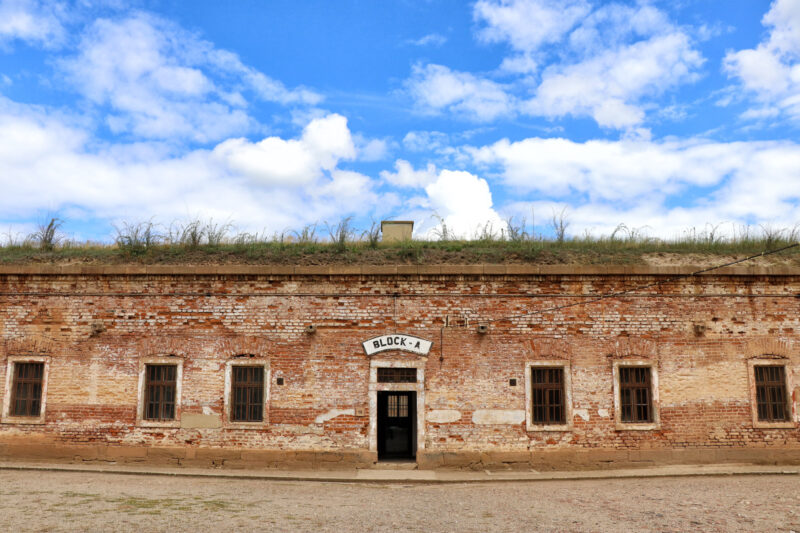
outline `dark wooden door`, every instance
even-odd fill
[[[394,392],[378,391],[378,459],[412,459],[415,457],[416,441],[415,421],[416,415],[416,392],[410,391]]]

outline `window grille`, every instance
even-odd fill
[[[177,365],[145,365],[145,407],[143,416],[144,420],[175,420]]]
[[[653,422],[653,416],[651,382],[651,367],[619,367],[619,383],[621,414],[621,421],[627,423],[646,423]]]
[[[533,423],[542,425],[553,424],[565,424],[565,418],[564,368],[549,368],[531,367],[532,405]]]
[[[379,383],[417,383],[417,368],[388,368],[378,367],[377,379]]]
[[[409,416],[408,411],[408,395],[400,395],[392,394],[387,397],[388,403],[388,417],[393,418],[405,418]]]
[[[42,389],[44,369],[44,363],[40,362],[19,362],[14,364],[14,376],[12,404],[12,416],[17,416],[36,417],[40,416],[41,408]]]
[[[768,422],[789,421],[789,412],[787,400],[788,396],[786,392],[785,371],[784,366],[754,366],[758,420]]]
[[[260,366],[232,366],[232,406],[231,419],[236,422],[260,422],[264,420],[264,368]]]

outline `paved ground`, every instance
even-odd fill
[[[790,475],[572,480],[431,485],[425,484],[339,483],[155,476],[76,472],[20,471],[0,470],[0,530],[5,531],[305,531],[341,533],[351,531],[448,531],[471,532],[540,530],[571,531],[607,531],[630,530],[655,531],[800,531],[800,476]]]

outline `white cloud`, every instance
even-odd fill
[[[584,0],[480,0],[475,4],[473,13],[475,19],[486,24],[479,32],[479,37],[486,42],[498,42],[507,41],[514,49],[526,52],[536,51],[543,44],[559,42],[563,37],[576,23],[590,12],[590,4]]]
[[[472,73],[453,71],[439,64],[415,68],[407,85],[419,105],[427,110],[448,111],[484,121],[524,114],[555,119],[567,116],[590,117],[603,127],[627,130],[642,126],[650,102],[668,90],[697,79],[697,71],[704,61],[687,30],[672,23],[665,12],[644,1],[631,5],[612,3],[596,6],[584,0],[479,0],[474,6],[473,16],[480,25],[477,36],[483,42],[501,42],[509,44],[513,52],[502,60],[497,73],[514,77],[513,82],[504,85]]]
[[[626,128],[643,123],[644,111],[639,102],[645,96],[658,95],[668,88],[693,78],[693,70],[702,64],[702,57],[692,47],[688,37],[679,31],[611,50],[581,62],[566,66],[550,66],[543,72],[542,81],[534,98],[525,104],[525,110],[532,114],[553,117],[560,117],[566,115],[591,116],[601,127]]]
[[[290,186],[307,185],[319,178],[326,171],[333,170],[341,159],[353,159],[356,153],[345,117],[334,114],[321,119],[315,119],[306,126],[300,139],[285,140],[279,137],[269,137],[255,143],[242,138],[227,140],[215,147],[212,153],[235,172],[260,184]]]
[[[484,227],[490,226],[495,232],[505,228],[505,223],[493,208],[492,195],[488,184],[485,180],[465,171],[442,170],[435,182],[425,186],[429,207],[439,216],[450,232],[458,237],[471,238]],[[436,233],[430,230],[427,235],[431,236]]]
[[[64,41],[65,33],[61,20],[65,12],[65,6],[60,2],[53,1],[45,2],[34,0],[0,0],[0,43],[17,39],[23,41],[40,45],[48,48],[60,45]]]
[[[441,46],[447,42],[447,38],[440,34],[436,33],[431,33],[417,39],[405,41],[409,44],[416,46]]]
[[[389,152],[390,142],[385,139],[370,139],[358,134],[353,136],[359,160],[368,162],[375,161],[380,161],[386,158]]]
[[[261,152],[258,144],[227,146],[223,143],[214,150],[191,150],[180,156],[167,155],[156,145],[146,143],[107,146],[93,138],[85,130],[43,110],[16,104],[0,98],[0,187],[5,192],[0,197],[0,210],[7,219],[21,218],[42,209],[58,210],[69,207],[101,219],[135,221],[157,216],[161,222],[189,216],[213,217],[217,220],[232,219],[240,229],[251,231],[277,231],[323,220],[332,220],[356,212],[363,214],[365,206],[381,205],[380,197],[374,190],[375,181],[366,176],[337,168],[338,161],[356,155],[344,117],[332,115],[309,124],[298,139],[269,138],[279,149]]]
[[[763,25],[770,28],[768,37],[755,48],[728,52],[722,66],[729,76],[738,78],[744,88],[754,94],[761,105],[781,110],[794,120],[800,120],[800,3],[794,0],[775,0],[761,21]],[[764,118],[758,110],[744,113],[743,118]]]
[[[413,68],[412,77],[404,84],[419,108],[425,112],[437,112],[446,110],[469,119],[487,121],[512,114],[513,110],[513,97],[507,94],[503,86],[492,81],[477,77],[469,73],[453,71],[442,65],[429,64],[425,66],[417,65]]]
[[[538,196],[560,201],[569,200],[572,213],[585,211],[585,224],[575,225],[574,230],[601,226],[608,230],[621,222],[631,225],[654,225],[660,234],[689,226],[726,220],[737,223],[775,221],[791,226],[800,218],[800,144],[772,141],[723,143],[700,139],[655,142],[647,140],[593,141],[577,142],[565,139],[531,138],[514,143],[504,140],[489,146],[467,149],[477,164],[498,169],[505,184],[520,192],[536,191]],[[681,207],[669,208],[671,198],[679,198]],[[699,197],[694,190],[703,191]]]
[[[437,178],[436,167],[432,164],[428,164],[426,169],[420,170],[415,170],[409,162],[399,158],[395,163],[395,172],[383,171],[380,172],[380,177],[392,184],[399,187],[412,187],[417,188],[424,187],[434,182]]]
[[[304,89],[288,90],[280,83],[242,64],[235,54],[217,48],[169,22],[141,12],[122,20],[97,19],[82,37],[79,54],[62,62],[62,67],[70,82],[94,103],[110,106],[107,123],[114,132],[129,132],[144,138],[165,139],[185,138],[200,142],[209,142],[252,129],[254,123],[246,111],[247,102],[241,91],[251,91],[262,99],[283,104],[296,103],[316,103],[320,97]]]

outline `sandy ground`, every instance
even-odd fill
[[[552,531],[800,531],[800,476],[745,476],[562,481],[440,485],[372,484],[181,478],[154,476],[56,472],[0,471],[0,528],[4,531],[312,531],[316,532],[383,531],[448,531],[471,532],[545,530]]]

